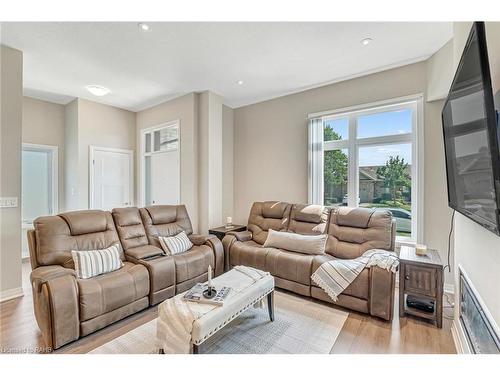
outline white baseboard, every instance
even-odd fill
[[[452,322],[451,329],[452,337],[456,348],[457,354],[471,354],[471,351],[461,325],[455,318]]]
[[[24,295],[22,287],[18,287],[20,288],[14,288],[9,290],[3,291],[0,292],[0,302],[2,302],[7,301],[11,299],[20,297]]]

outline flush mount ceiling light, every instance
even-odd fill
[[[148,24],[144,23],[138,23],[138,28],[139,26],[140,30],[146,32],[151,31],[151,27]]]
[[[89,85],[85,87],[92,95],[99,96],[99,97],[104,96],[110,93],[111,92],[110,89],[107,88],[102,86],[96,85]]]
[[[365,38],[361,40],[361,44],[363,44],[365,46],[369,44],[373,41],[373,39],[368,37],[369,38]]]
[[[238,80],[237,83],[239,85],[243,85],[244,82],[242,80]]]

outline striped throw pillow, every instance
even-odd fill
[[[101,250],[79,251],[71,251],[72,257],[75,265],[75,269],[78,278],[87,279],[102,274],[111,272],[121,268],[123,264],[120,257],[120,244],[118,243],[106,249]]]
[[[192,248],[193,244],[189,239],[184,231],[174,236],[164,237],[159,237],[160,244],[167,255],[173,255],[185,252]]]

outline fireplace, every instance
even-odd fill
[[[472,353],[483,354],[500,354],[500,339],[494,329],[489,316],[482,307],[480,302],[467,278],[460,268],[459,280],[460,282],[460,322],[467,338],[470,349]]]

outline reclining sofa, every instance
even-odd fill
[[[311,280],[311,276],[321,264],[335,258],[350,259],[358,257],[369,249],[376,248],[394,251],[395,245],[395,223],[390,212],[361,208],[336,207],[331,209],[315,205],[294,204],[274,201],[254,202],[248,220],[247,232],[229,232],[223,239],[226,265],[228,269],[237,265],[245,265],[268,271],[274,276],[276,286],[303,295],[329,302],[350,309],[388,320],[392,320],[394,301],[395,275],[378,267],[366,268],[337,299],[336,303],[319,287]],[[328,234],[325,254],[311,255],[274,248],[264,248],[269,229],[309,235]]]
[[[114,209],[110,212],[97,210],[76,211],[35,219],[34,230],[28,231],[28,239],[32,272],[30,278],[33,291],[34,312],[39,327],[48,346],[55,349],[188,289],[197,282],[206,281],[208,265],[213,268],[216,276],[222,273],[224,264],[222,243],[214,236],[194,235],[185,205],[173,206],[152,206],[139,209],[134,207]],[[121,259],[124,265],[118,270],[86,279],[77,279],[71,254],[72,250],[84,251],[108,248],[117,243],[121,244]],[[184,230],[194,246],[186,252],[167,257],[159,244],[158,236],[173,236]]]

